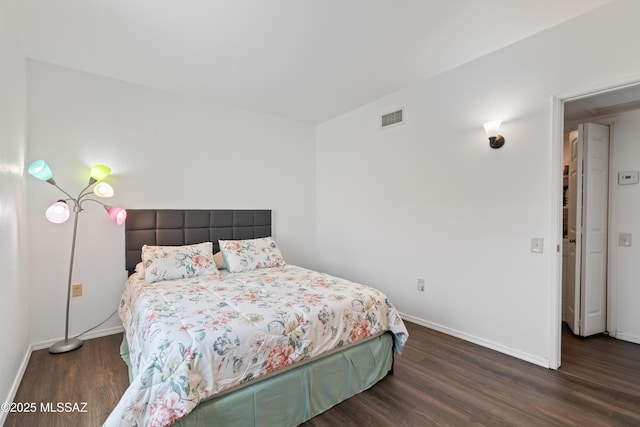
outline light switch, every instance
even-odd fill
[[[638,184],[639,182],[639,172],[637,171],[628,171],[624,172],[619,172],[618,175],[618,183],[619,185],[623,185]]]
[[[541,237],[532,237],[531,240],[531,252],[534,253],[543,253],[543,247],[544,239]]]
[[[632,233],[619,233],[618,240],[618,246],[632,247]]]

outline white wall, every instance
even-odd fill
[[[25,280],[24,257],[24,234],[25,226],[23,220],[25,213],[23,193],[24,180],[23,176],[24,154],[26,143],[26,104],[25,61],[6,15],[4,5],[0,3],[0,94],[0,176],[0,271],[2,275],[0,282],[0,325],[2,325],[2,351],[0,351],[0,402],[10,402],[17,388],[16,373],[24,369],[29,347],[28,285]],[[0,425],[5,421],[6,413],[0,412]]]
[[[640,344],[640,310],[638,310],[638,301],[640,301],[640,251],[640,185],[617,185],[617,172],[630,171],[640,171],[640,109],[620,114],[612,125],[613,135],[610,163],[612,184],[611,189],[611,222],[614,228],[611,232],[615,238],[614,244],[610,246],[609,251],[616,263],[613,267],[617,283],[615,301],[617,306],[616,333],[617,338],[634,342]],[[632,233],[633,239],[631,247],[625,247],[617,246],[617,237],[619,232]]]
[[[86,184],[90,165],[102,162],[112,168],[112,176],[107,179],[117,191],[112,204],[128,208],[238,208],[269,208],[273,210],[274,234],[288,263],[314,267],[315,250],[315,132],[313,126],[255,113],[219,106],[48,64],[28,61],[29,136],[28,162],[44,158],[51,166],[58,184],[74,195]],[[44,219],[44,210],[61,195],[54,187],[30,177],[26,182],[30,210],[27,219],[30,230],[29,257],[32,320],[31,341],[37,343],[63,337],[67,274],[73,221],[55,226]],[[100,206],[87,204],[80,218],[73,280],[84,283],[84,296],[72,300],[70,335],[79,333],[102,320],[117,308],[126,275],[124,269],[124,231],[109,220]],[[115,317],[99,329],[108,330],[122,324]]]
[[[640,30],[635,19],[640,15],[640,2],[620,0],[413,87],[381,99],[317,127],[318,250],[322,269],[380,287],[409,318],[545,366],[552,365],[551,330],[552,294],[556,294],[555,245],[562,242],[551,209],[558,206],[556,182],[552,182],[552,155],[561,155],[561,147],[552,146],[552,96],[640,78],[640,56],[634,54]],[[490,149],[481,123],[495,119],[503,120],[502,132],[507,144],[499,150]],[[379,114],[404,106],[407,124],[379,131]],[[529,253],[530,237],[543,237],[545,242],[543,255]],[[426,292],[416,292],[416,277],[426,278]]]

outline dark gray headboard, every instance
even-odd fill
[[[271,210],[171,210],[163,209],[151,210],[147,209],[143,210],[127,209],[127,218],[125,224],[125,243],[126,269],[131,273],[135,270],[136,264],[141,261],[141,249],[144,244],[151,245],[181,245],[192,244],[210,241],[214,243],[214,253],[219,250],[218,240],[233,240],[259,238],[271,236]]]

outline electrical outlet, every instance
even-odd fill
[[[618,246],[622,246],[631,247],[632,245],[632,233],[621,233],[623,232],[619,233]]]
[[[72,284],[71,295],[73,297],[81,297],[82,295],[83,286],[82,283],[74,283],[76,284]]]
[[[424,291],[425,289],[425,279],[421,278],[417,278],[417,290],[420,291]]]

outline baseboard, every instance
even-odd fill
[[[615,337],[616,338],[620,340],[626,341],[637,344],[640,344],[640,336],[635,335],[622,332],[618,331],[618,332]]]
[[[111,328],[96,330],[89,332],[85,334],[80,337],[82,340],[86,340],[115,334],[124,332],[124,328],[121,326],[117,326]],[[44,341],[32,344],[32,351],[44,349],[49,347],[53,344],[64,339],[65,338],[61,337],[56,339]]]
[[[3,402],[7,402],[8,403],[13,402],[29,362],[31,354],[33,350],[33,346],[29,346],[21,363],[13,383],[6,398]],[[3,426],[9,413],[5,411],[0,411],[0,426]]]
[[[546,368],[550,368],[550,360],[524,352],[498,343],[441,325],[403,313],[399,315],[404,319],[420,325],[464,340],[508,355]]]

